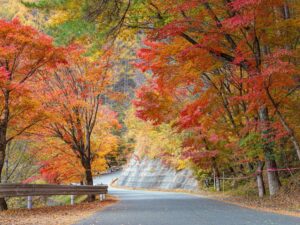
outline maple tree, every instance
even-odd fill
[[[0,181],[1,179],[1,174],[4,163],[6,147],[9,142],[18,137],[44,119],[43,113],[37,111],[40,107],[39,103],[32,98],[33,94],[32,90],[36,84],[35,76],[42,71],[48,71],[54,68],[59,64],[64,62],[61,50],[53,46],[51,38],[28,26],[21,25],[19,21],[16,19],[10,22],[4,20],[0,20],[0,45],[1,51],[0,55],[1,93],[0,99],[1,103],[0,130]],[[0,209],[6,209],[7,207],[3,198],[0,198]]]
[[[33,177],[36,179],[42,179],[50,183],[54,183],[58,184],[63,183],[67,184],[76,182],[81,184],[86,183],[86,172],[81,162],[81,160],[70,145],[65,143],[61,138],[55,137],[51,137],[49,133],[45,132],[41,138],[41,132],[39,136],[39,140],[31,150],[31,154],[39,163],[41,176]],[[116,153],[119,141],[117,137],[110,132],[119,126],[114,113],[106,107],[101,106],[94,132],[91,139],[91,152],[92,156],[91,161],[91,169],[92,175],[96,175],[108,169],[107,156]],[[49,122],[53,121],[49,117]]]
[[[41,173],[47,174],[47,170],[53,173],[51,176],[67,174],[71,173],[78,181],[78,176],[85,178],[79,180],[88,185],[93,185],[92,168],[93,161],[97,160],[101,156],[102,161],[106,151],[110,152],[109,147],[103,148],[97,138],[101,138],[99,129],[110,130],[119,126],[118,122],[114,113],[105,108],[102,104],[103,97],[109,93],[109,87],[111,83],[111,75],[109,71],[109,52],[97,61],[91,61],[83,55],[84,51],[78,46],[73,46],[68,47],[68,52],[66,56],[67,64],[61,66],[51,73],[46,72],[42,73],[40,77],[44,84],[37,90],[40,95],[43,106],[48,115],[47,122],[40,126],[41,130],[39,133],[53,141],[53,138],[58,138],[57,149],[43,151],[49,154],[50,158],[46,163]],[[103,139],[108,141],[109,135]],[[61,180],[68,181],[67,179],[59,178]],[[100,162],[99,167],[105,163]],[[73,167],[80,164],[79,168]],[[68,147],[62,146],[62,142]],[[75,180],[71,176],[69,180]],[[111,143],[112,146],[117,144]],[[64,158],[66,160],[58,160]],[[70,155],[70,157],[65,156]]]

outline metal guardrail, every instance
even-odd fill
[[[75,204],[74,203],[74,195],[95,195],[99,194],[100,200],[105,200],[105,195],[108,191],[108,185],[97,185],[93,186],[89,185],[62,185],[40,184],[0,184],[0,197],[21,197],[28,196],[28,200],[27,205],[28,208],[32,208],[32,196],[40,196],[63,195],[71,195],[71,205]]]

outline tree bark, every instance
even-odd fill
[[[86,159],[87,160],[84,160],[85,177],[85,181],[86,185],[93,185],[93,178],[92,174],[90,161]],[[88,202],[96,201],[95,200],[95,195],[88,195]]]
[[[258,161],[258,163],[256,177],[258,189],[258,193],[260,198],[264,197],[266,193],[265,188],[263,177],[263,173],[262,173],[264,165],[264,162],[260,161]]]
[[[90,141],[91,135],[90,130],[88,126],[86,128],[86,147],[85,152],[87,155],[86,161],[85,163],[85,167],[86,181],[87,185],[93,185],[93,177],[91,169],[91,160],[92,162],[91,153],[91,139]],[[88,201],[90,202],[95,201],[95,195],[89,195],[88,197]]]
[[[4,107],[3,111],[1,115],[0,122],[0,183],[2,183],[2,179],[1,174],[2,176],[2,170],[4,166],[6,149],[7,143],[7,132],[9,113],[9,91],[5,90],[3,94],[4,94]],[[5,198],[0,198],[0,211],[7,210],[8,208],[6,203]]]
[[[276,171],[277,167],[276,161],[272,159],[266,159],[266,163],[268,171],[267,172],[269,188],[269,192],[270,196],[272,196],[276,194],[280,188],[281,185],[278,174],[278,171]]]
[[[1,178],[2,170],[4,165],[5,155],[5,144],[4,146],[1,140],[2,139],[1,136],[2,136],[0,132],[0,183],[2,183],[2,176]],[[0,211],[3,211],[8,209],[6,202],[4,198],[0,198]],[[0,127],[0,131],[1,133],[1,129]]]
[[[5,155],[5,145],[3,145],[2,139],[1,130],[2,131],[0,127],[0,133],[1,131],[0,135],[0,183],[2,183],[2,178],[1,180],[2,176],[1,178],[2,170],[4,165]],[[5,199],[6,198],[0,198],[0,211],[3,211],[8,209]]]
[[[220,173],[217,166],[215,159],[214,157],[212,160],[212,165],[215,176],[215,185],[216,189],[218,192],[221,191],[221,187],[219,186],[221,186],[220,179]]]
[[[275,195],[278,191],[281,185],[278,174],[277,169],[277,165],[274,157],[273,148],[273,142],[270,141],[271,136],[270,135],[271,130],[270,129],[268,124],[269,122],[268,110],[266,106],[264,106],[260,108],[259,112],[260,120],[262,124],[262,137],[264,141],[263,148],[265,159],[266,164],[268,172],[267,173],[269,188],[269,192],[270,196],[271,196]]]
[[[5,198],[0,198],[0,211],[3,211],[8,209],[7,202],[6,204]]]

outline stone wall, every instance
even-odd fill
[[[164,165],[159,159],[151,160],[153,159],[144,158],[140,161],[132,158],[125,168],[124,168],[118,181],[118,185],[121,186],[156,189],[175,189],[194,190],[198,190],[198,184],[196,179],[194,178],[191,170],[186,169],[179,171],[177,171]]]

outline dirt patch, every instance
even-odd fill
[[[89,216],[105,207],[115,203],[118,201],[115,197],[108,196],[106,200],[102,202],[98,201],[90,203],[81,203],[73,206],[69,205],[63,206],[58,206],[39,208],[35,208],[31,210],[23,209],[7,210],[9,211],[0,212],[0,224],[3,225],[69,225],[74,223]]]

